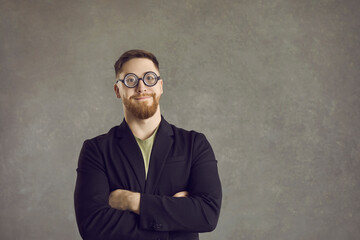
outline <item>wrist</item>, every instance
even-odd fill
[[[130,204],[129,208],[130,208],[129,210],[137,214],[141,213],[140,212],[140,193],[136,192],[131,192],[130,196],[129,194],[129,199],[128,199]]]

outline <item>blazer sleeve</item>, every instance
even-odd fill
[[[193,153],[193,160],[190,177],[188,184],[189,197],[184,197],[178,198],[166,196],[160,196],[148,194],[141,194],[140,209],[140,227],[147,230],[164,231],[199,232],[208,232],[214,230],[217,224],[220,211],[222,196],[222,190],[217,167],[217,163],[212,149],[209,143],[206,139],[204,135],[199,133],[194,140]]]
[[[164,240],[168,238],[168,232],[158,232],[144,229],[140,229],[138,225],[139,219],[138,215],[129,211],[121,211],[110,207],[108,203],[109,193],[109,182],[105,170],[101,154],[93,140],[86,140],[83,145],[82,149],[80,153],[77,171],[77,176],[74,199],[76,218],[80,234],[84,240],[127,240],[160,239]]]

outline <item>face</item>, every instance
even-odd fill
[[[157,84],[155,86],[149,87],[144,84],[143,81],[139,81],[138,85],[133,88],[127,88],[121,81],[114,85],[114,89],[117,97],[122,99],[124,110],[130,113],[136,117],[140,119],[146,119],[151,117],[155,114],[159,107],[159,99],[163,92],[163,84],[162,80],[158,80]],[[136,74],[139,78],[143,78],[144,74],[149,71],[155,72],[159,76],[161,75],[152,61],[146,58],[136,58],[130,60],[124,64],[122,68],[122,72],[117,76],[117,79],[123,79],[126,74],[131,73]]]

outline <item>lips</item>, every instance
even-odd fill
[[[133,99],[138,100],[142,100],[147,99],[152,97],[146,96],[144,97],[136,97]]]
[[[130,99],[141,100],[147,99],[152,97],[156,94],[141,94],[143,95],[134,96],[130,97]]]

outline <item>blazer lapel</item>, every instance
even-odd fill
[[[165,164],[167,157],[170,152],[171,148],[173,144],[173,136],[172,138],[173,133],[172,129],[169,123],[162,117],[162,119],[154,142],[153,147],[151,154],[148,172],[147,179],[145,185],[145,193],[152,193],[156,190],[157,184],[160,179],[161,174]]]
[[[121,125],[120,125],[116,134],[116,135],[119,139],[119,146],[126,159],[125,161],[128,161],[137,180],[139,184],[142,193],[144,191],[145,187],[145,170],[144,163],[142,155],[140,148],[139,148],[135,138],[127,124],[125,120],[124,119]]]

